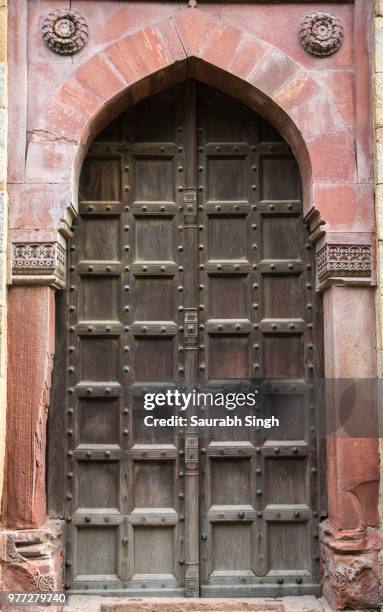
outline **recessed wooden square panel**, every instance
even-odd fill
[[[155,201],[165,201],[170,202],[175,200],[174,158],[136,157],[135,200],[142,202]]]
[[[245,183],[245,159],[236,157],[236,158],[225,157],[225,158],[211,157],[207,159],[207,174],[208,178],[207,185],[207,201],[235,201],[248,199],[247,189]]]
[[[209,377],[215,379],[222,379],[247,378],[249,370],[248,356],[249,352],[249,339],[247,335],[212,335],[209,339]]]
[[[151,381],[156,382],[171,381],[173,378],[173,347],[174,343],[173,338],[145,337],[136,337],[134,343],[134,373],[136,381]]]
[[[229,459],[221,459],[219,460],[212,460],[211,471],[212,469],[212,504],[217,505],[227,505],[250,504],[250,459],[244,459],[233,460]]]
[[[158,507],[169,508],[174,506],[174,462],[139,462],[134,463],[134,478],[133,482],[134,490],[134,507]]]
[[[299,259],[301,247],[300,244],[301,221],[299,217],[272,217],[262,216],[262,259]]]
[[[141,261],[172,261],[174,258],[174,229],[173,220],[168,218],[141,217],[136,219],[135,228],[135,259]]]
[[[83,229],[82,254],[82,259],[89,260],[118,261],[120,258],[120,226],[118,217],[90,217],[84,216],[82,224]]]
[[[79,321],[114,321],[116,322],[120,320],[121,301],[121,282],[120,277],[114,276],[81,276],[79,284],[79,300],[80,306]]]
[[[80,364],[81,379],[88,381],[96,381],[100,382],[115,381],[118,374],[118,356],[119,342],[117,338],[97,337],[81,337],[80,342]]]
[[[261,159],[260,176],[261,199],[266,200],[278,200],[301,199],[301,184],[298,166],[296,162],[293,158],[282,157],[280,158],[274,157],[272,158],[265,158]]]
[[[132,397],[132,435],[134,444],[175,444],[175,428],[169,427],[150,427],[145,425],[144,420],[145,417],[151,414],[156,417],[159,416],[159,411],[157,407],[155,413],[145,410],[143,397]],[[174,413],[174,407],[163,406],[165,407],[161,407],[160,414],[161,418],[170,418]]]
[[[173,321],[175,318],[175,283],[173,278],[163,277],[159,278],[147,277],[139,277],[134,280],[133,295],[133,320],[146,321]]]
[[[263,308],[264,317],[277,319],[284,318],[301,318],[303,313],[302,296],[303,290],[301,276],[295,275],[282,276],[276,275],[263,275],[263,292],[261,291],[264,303]]]
[[[269,522],[267,527],[268,533],[269,555],[269,571],[282,570],[310,570],[309,543],[306,523],[300,522]]]
[[[307,464],[306,459],[295,459],[283,458],[273,459],[267,458],[265,466],[265,475],[264,480],[267,492],[265,498],[267,504],[308,504],[307,495],[308,488],[307,477]]]
[[[250,524],[238,524],[228,523],[226,524],[214,524],[212,532],[213,544],[212,548],[213,560],[213,571],[225,570],[229,571],[252,570],[251,555],[252,541]]]
[[[119,508],[118,496],[119,478],[119,463],[114,461],[109,461],[105,462],[99,461],[80,461],[78,464],[78,504],[79,508]]]
[[[117,399],[94,399],[80,398],[78,405],[79,444],[119,444],[120,419],[120,401]]]
[[[263,340],[264,350],[264,376],[272,378],[292,378],[304,376],[303,359],[303,336],[299,335],[283,335],[272,334],[264,336]]]
[[[218,217],[218,216],[208,218],[208,255],[209,259],[218,260],[243,260],[247,258],[247,254],[248,248],[246,232],[246,218],[242,216],[231,217],[227,216]]]
[[[117,575],[117,557],[118,527],[108,527],[94,526],[92,527],[78,527],[76,540],[77,544],[77,562],[75,565],[76,573],[75,577],[98,576],[102,579]]]
[[[79,200],[87,200],[119,201],[121,192],[120,183],[121,177],[120,158],[94,158],[90,157],[85,159],[81,173],[79,195]]]
[[[134,527],[134,573],[139,574],[174,574],[174,527],[140,527]]]
[[[247,276],[243,275],[238,276],[234,275],[228,276],[218,275],[216,276],[209,276],[209,286],[208,290],[209,300],[209,310],[211,318],[216,319],[247,318]]]
[[[264,418],[270,418],[273,416],[279,420],[279,426],[264,431],[267,440],[305,440],[307,437],[307,408],[306,408],[303,395],[284,395],[279,393],[274,395],[266,395],[263,400],[264,412]]]

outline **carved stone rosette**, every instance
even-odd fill
[[[323,282],[333,277],[361,277],[365,278],[370,276],[372,267],[371,258],[371,245],[361,245],[327,244],[319,250],[317,254],[317,273],[319,281]]]
[[[63,55],[72,55],[81,51],[88,41],[88,27],[86,22],[82,15],[76,11],[68,9],[57,9],[49,14],[45,20],[42,27],[42,37],[49,49],[58,54]]]
[[[338,51],[342,44],[344,37],[343,25],[338,17],[332,14],[325,12],[315,12],[306,16],[301,25],[299,35],[300,41],[304,49],[309,53],[316,56],[323,57],[329,56]]]
[[[29,243],[31,242],[13,242],[12,247],[12,280],[13,284],[36,284],[51,285],[57,288],[62,288],[65,284],[65,250],[62,245],[57,242]]]

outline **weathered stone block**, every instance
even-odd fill
[[[320,524],[321,540],[321,551],[323,575],[323,584],[324,594],[330,605],[332,610],[355,609],[379,609],[383,600],[383,586],[380,555],[383,545],[383,539],[381,531],[369,528],[358,531],[338,531],[331,526],[328,520]]]
[[[6,530],[0,531],[0,567],[2,574],[2,588],[9,591],[50,593],[63,590],[63,560],[64,556],[63,539],[63,521],[57,520],[50,520],[38,529],[18,530]],[[34,610],[42,610],[37,605]]]

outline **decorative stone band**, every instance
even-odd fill
[[[371,245],[347,244],[326,244],[317,252],[317,274],[319,282],[322,283],[345,277],[370,278],[372,266],[371,259]]]
[[[12,242],[12,284],[30,284],[51,285],[56,288],[63,288],[65,285],[65,249],[59,242]]]

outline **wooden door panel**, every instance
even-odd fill
[[[62,489],[54,489],[54,478],[50,476],[54,512],[60,507],[67,521],[67,582],[74,591],[122,590],[130,595],[277,596],[284,594],[319,593],[319,573],[317,527],[322,504],[316,394],[308,382],[321,374],[321,350],[317,340],[320,318],[313,273],[313,253],[303,224],[301,187],[298,167],[287,144],[273,128],[252,111],[220,92],[189,82],[147,99],[120,116],[98,136],[85,159],[80,182],[80,214],[69,250],[68,290],[65,295],[67,329],[57,342],[64,348],[56,369],[54,420],[67,430],[64,471],[55,458],[51,459]],[[143,394],[181,386],[211,393],[239,381],[257,387],[257,406],[246,406],[246,414],[280,419],[280,427],[271,429],[241,427],[199,431],[194,427],[159,430],[143,426]],[[225,407],[207,408],[199,416],[225,416]],[[164,406],[162,416],[175,414],[172,406]]]

